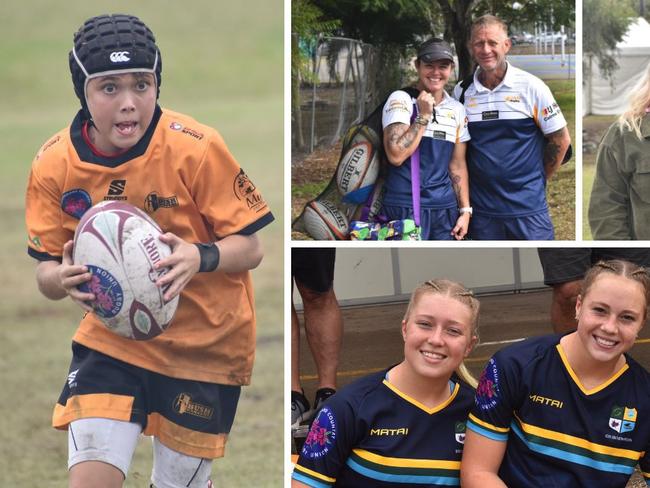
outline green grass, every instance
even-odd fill
[[[0,88],[3,92],[0,134],[3,149],[0,153],[0,211],[4,228],[0,236],[0,267],[4,273],[4,291],[0,306],[0,380],[5,400],[0,407],[4,443],[0,444],[0,485],[4,487],[66,487],[67,436],[49,427],[53,407],[65,381],[70,358],[70,340],[80,318],[80,310],[69,301],[51,302],[37,292],[34,275],[35,262],[27,256],[24,221],[24,193],[31,160],[42,143],[54,132],[68,125],[79,106],[71,85],[67,59],[73,33],[88,16],[111,12],[127,12],[140,16],[154,31],[163,55],[161,106],[190,114],[202,122],[216,127],[253,181],[259,186],[273,211],[277,221],[260,233],[267,256],[254,274],[258,319],[258,349],[251,387],[244,388],[224,458],[213,463],[215,486],[281,486],[283,473],[283,286],[283,125],[283,5],[281,1],[219,2],[196,0],[189,4],[167,1],[71,1],[55,5],[44,0],[28,0],[15,7],[4,7],[0,20],[3,41],[0,47]],[[151,442],[146,438],[138,446],[125,487],[147,487],[151,466]]]

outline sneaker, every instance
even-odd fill
[[[292,429],[297,429],[300,425],[302,423],[309,419],[312,413],[309,402],[302,392],[294,391],[292,389],[291,396],[291,425]]]
[[[314,411],[317,412],[319,411],[326,400],[330,397],[336,393],[336,390],[331,388],[321,388],[317,390],[315,395],[314,406]]]

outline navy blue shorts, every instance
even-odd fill
[[[455,208],[442,209],[421,208],[421,236],[422,240],[455,240],[451,233],[457,222],[459,215],[459,209]],[[413,209],[409,207],[389,206],[384,205],[381,213],[390,220],[413,219]]]
[[[291,248],[291,259],[292,277],[303,286],[315,292],[324,293],[330,290],[333,285],[336,248]]]
[[[543,270],[545,285],[554,285],[583,279],[587,271],[592,265],[601,260],[621,259],[634,263],[639,266],[650,267],[650,249],[644,248],[538,248],[538,254]]]
[[[73,356],[67,380],[54,411],[52,422],[55,428],[66,429],[69,423],[75,420],[94,417],[126,421],[140,424],[145,435],[155,436],[167,447],[187,455],[211,459],[223,456],[226,440],[233,422],[241,390],[240,386],[225,385],[172,378],[128,364],[74,342],[72,346]]]
[[[524,217],[501,218],[499,217],[493,217],[474,214],[470,221],[469,234],[470,238],[474,240],[554,240],[554,229],[548,212],[538,214]]]

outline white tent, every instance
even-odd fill
[[[612,81],[604,79],[601,75],[595,57],[586,62],[591,62],[590,78],[586,80],[584,93],[583,114],[621,114],[627,106],[627,98],[630,91],[635,85],[650,62],[650,25],[644,18],[640,17],[628,25],[628,30],[622,40],[617,45],[617,62],[620,68],[614,72]]]

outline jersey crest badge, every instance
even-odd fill
[[[337,428],[334,413],[329,407],[322,408],[313,422],[310,430],[302,449],[302,455],[310,459],[316,459],[325,456],[333,446],[336,440],[337,434]]]
[[[608,426],[620,434],[634,430],[637,419],[637,409],[633,408],[614,406],[611,413]]]
[[[465,440],[466,424],[465,422],[460,422],[460,421],[455,423],[455,438],[458,443],[463,444]]]
[[[499,374],[496,362],[494,358],[491,358],[485,368],[480,378],[478,388],[477,386],[475,401],[477,406],[483,410],[488,410],[495,407],[497,404],[497,399],[499,395]]]

